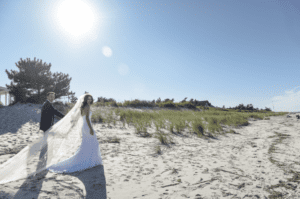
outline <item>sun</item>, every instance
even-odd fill
[[[95,25],[96,19],[96,17],[94,13],[92,8],[86,3],[80,0],[65,0],[58,6],[56,14],[56,19],[61,29],[66,32],[69,36],[78,37],[84,36],[87,32],[88,34]]]

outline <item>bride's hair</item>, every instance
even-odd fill
[[[93,105],[93,97],[92,96],[88,94],[88,96],[87,94],[84,98],[84,102],[83,100],[81,107],[81,110],[84,109],[84,108],[87,104],[88,97],[91,97],[92,99],[91,105],[92,103]]]

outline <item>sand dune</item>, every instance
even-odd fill
[[[124,126],[118,121],[116,127],[109,127],[105,124],[93,124],[99,143],[104,165],[95,167],[88,170],[71,174],[56,174],[46,171],[41,178],[33,180],[25,179],[5,184],[0,186],[0,199],[14,195],[17,198],[99,198],[122,199],[142,198],[146,199],[219,198],[268,198],[272,195],[272,191],[280,192],[284,198],[294,195],[300,197],[299,179],[300,165],[300,137],[299,133],[300,125],[294,113],[290,119],[285,116],[271,116],[269,120],[249,121],[250,125],[242,127],[232,128],[238,134],[227,134],[221,135],[214,139],[205,140],[184,132],[172,136],[174,143],[167,146],[161,144],[162,154],[155,154],[154,147],[159,143],[159,139],[139,137],[134,133],[135,129],[131,126]],[[38,133],[39,125],[39,119],[33,120],[40,117],[37,108],[33,112],[30,107],[27,111],[32,113],[32,122],[25,121],[14,112],[0,111],[1,124],[6,123],[0,127],[0,162],[2,163],[14,155],[5,153],[10,149],[24,146],[43,135]],[[121,138],[120,143],[109,143],[105,141],[114,136]],[[148,133],[155,133],[154,125],[148,129]],[[14,109],[24,112],[25,109]],[[165,133],[169,131],[162,129]]]

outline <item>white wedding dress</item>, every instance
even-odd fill
[[[80,146],[76,152],[73,156],[56,164],[52,165],[46,169],[48,170],[55,173],[71,173],[73,172],[85,170],[94,167],[98,165],[103,165],[99,144],[96,137],[95,130],[93,135],[90,134],[90,129],[87,123],[86,119],[86,115],[83,116],[82,138],[82,142]],[[92,112],[90,111],[89,119],[90,118],[91,119]]]

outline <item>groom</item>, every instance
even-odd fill
[[[50,92],[48,93],[47,94],[47,99],[45,103],[43,104],[41,113],[40,130],[44,131],[45,132],[53,125],[54,121],[54,115],[56,115],[61,118],[65,116],[66,115],[64,115],[53,107],[52,104],[52,103],[55,98],[55,94],[54,92]]]

